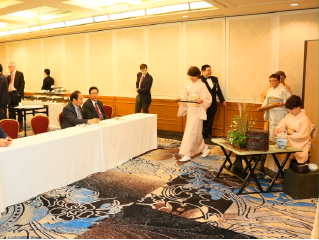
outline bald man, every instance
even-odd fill
[[[8,64],[8,69],[10,73],[7,77],[8,84],[8,88],[10,96],[11,101],[9,105],[11,107],[18,106],[24,96],[24,89],[25,85],[24,76],[22,72],[16,70],[16,63],[12,62]],[[20,124],[20,131],[22,128],[22,117],[20,114],[18,117],[18,121]],[[14,112],[10,112],[10,114],[9,118],[14,119],[16,119],[16,115]]]

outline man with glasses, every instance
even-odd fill
[[[83,105],[83,112],[84,118],[89,119],[98,118],[99,120],[103,120],[108,119],[108,117],[105,112],[103,108],[103,104],[102,102],[98,100],[99,91],[98,88],[93,86],[89,90],[89,97]]]

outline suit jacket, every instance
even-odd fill
[[[9,104],[10,100],[10,98],[8,90],[8,85],[6,77],[2,74],[0,74],[0,107],[5,107]]]
[[[88,119],[79,119],[77,118],[77,114],[74,106],[72,102],[70,102],[63,108],[62,117],[62,129],[75,126],[75,125],[80,124],[87,123]],[[80,110],[83,118],[83,113],[81,107]]]
[[[0,124],[0,138],[7,138],[8,136],[5,132],[1,126]]]
[[[93,104],[91,99],[87,99],[83,105],[83,117],[86,119],[100,118],[99,117],[97,113],[94,105]],[[108,119],[108,117],[105,112],[103,106],[102,102],[98,100],[97,99],[97,103],[101,113],[104,119]]]
[[[222,93],[221,89],[218,82],[218,78],[213,76],[210,77],[213,84],[213,88],[210,88],[209,84],[208,83],[209,79],[207,80],[203,75],[200,77],[203,83],[205,83],[208,89],[212,96],[212,105],[217,103],[216,98],[216,94],[217,94],[219,99],[221,103],[225,101],[225,100]]]
[[[22,72],[18,71],[17,70],[15,75],[14,82],[14,86],[17,90],[17,91],[21,98],[25,97],[24,96],[24,89],[25,85],[24,76]],[[11,75],[8,75],[7,79],[8,83],[8,87],[9,86],[11,78]]]
[[[46,76],[43,81],[43,85],[41,89],[44,90],[51,90],[49,91],[53,90],[51,87],[51,85],[54,85],[54,79],[52,77],[48,76]]]
[[[143,80],[143,81],[140,89],[138,89],[138,92],[140,96],[140,100],[142,105],[148,105],[152,102],[151,95],[151,89],[153,81],[153,79],[152,77],[148,72]],[[139,86],[140,81],[142,74],[140,71],[137,75],[136,88],[139,88]]]

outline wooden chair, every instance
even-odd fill
[[[61,129],[62,129],[62,125],[63,121],[62,112],[58,115],[58,121]]]
[[[113,110],[112,106],[108,105],[103,105],[103,108],[105,112],[109,119],[112,118]]]
[[[35,135],[47,132],[49,131],[49,118],[47,116],[43,115],[37,115],[33,117],[30,120],[31,129],[34,134]]]
[[[6,133],[7,135],[13,139],[17,139],[18,138],[19,130],[19,122],[17,120],[11,119],[4,119],[0,121],[0,124],[3,129]]]

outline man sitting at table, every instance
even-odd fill
[[[95,118],[91,119],[84,119],[83,117],[83,113],[81,107],[83,103],[83,96],[81,92],[79,91],[75,91],[71,93],[70,98],[70,103],[69,103],[63,108],[62,117],[62,129],[75,126],[76,125],[85,123],[86,124],[91,124],[98,123],[99,119]]]
[[[87,119],[99,118],[97,119],[102,120],[109,118],[108,117],[103,108],[103,104],[102,102],[98,100],[98,96],[99,92],[98,88],[93,86],[89,90],[89,98],[91,99],[86,100],[86,101],[83,105],[83,117]]]
[[[9,137],[8,136],[4,131],[1,126],[0,124],[0,147],[7,147],[12,143],[12,139]]]

